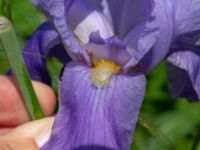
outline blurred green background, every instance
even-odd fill
[[[198,145],[200,138],[200,103],[188,103],[186,99],[173,100],[170,96],[168,90],[166,81],[165,62],[164,62],[155,69],[152,73],[147,76],[148,81],[147,85],[147,89],[143,105],[141,111],[138,124],[136,129],[134,138],[133,140],[132,149],[137,150],[200,150],[200,144]],[[1,13],[3,13],[9,17],[10,16],[16,32],[21,49],[22,48],[32,33],[45,19],[43,15],[37,11],[37,9],[33,7],[29,0],[11,0],[11,4],[8,8],[10,12],[6,14],[3,12],[5,9],[5,3],[3,6],[3,1],[0,1]],[[9,68],[9,64],[5,56],[4,51],[0,49],[0,74],[5,74]],[[48,65],[52,75],[53,81],[59,76],[58,73],[61,70],[54,70],[62,67],[55,67],[55,66],[60,66],[57,61],[54,61],[54,59],[50,59]],[[56,85],[56,81],[53,84],[55,91],[57,90]]]

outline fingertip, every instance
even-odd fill
[[[42,147],[48,140],[49,139],[52,128],[52,127],[55,117],[48,117],[46,118],[34,121],[29,122],[22,125],[16,128],[11,132],[4,137],[15,139],[21,138],[24,139],[32,139],[38,147]]]
[[[2,137],[4,138],[0,138],[0,149],[3,150],[17,150],[15,149],[22,150],[27,150],[27,147],[30,150],[39,150],[39,148],[33,139],[15,138],[17,139],[10,138],[6,138]]]
[[[3,126],[16,126],[31,120],[31,119],[24,104],[24,102],[19,90],[19,89],[13,77],[1,76],[0,77],[0,123],[0,127]],[[34,88],[45,116],[49,116],[53,114],[55,108],[56,102],[56,97],[52,89],[48,86],[42,83],[36,81],[32,81],[33,85]]]
[[[0,76],[0,115],[0,126],[15,126],[21,123],[25,122],[29,120],[29,116],[27,115],[25,107],[18,89],[14,80],[12,77]]]
[[[52,89],[53,88],[51,88],[45,84],[41,83],[42,82],[33,81],[33,86],[35,90],[36,94],[38,98],[43,111],[45,115],[45,116],[49,116],[53,114],[55,109],[56,101],[56,97]]]

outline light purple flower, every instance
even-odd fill
[[[73,61],[67,64],[61,80],[60,103],[59,112],[58,112],[51,137],[49,141],[42,149],[63,149],[64,146],[67,149],[129,149],[131,144],[133,132],[137,121],[137,117],[142,103],[145,90],[145,77],[132,66],[126,68],[125,66],[132,58],[130,53],[131,47],[128,47],[125,41],[118,38],[125,39],[125,29],[121,29],[121,35],[115,32],[115,29],[109,20],[89,2],[79,0],[74,3],[71,8],[67,10],[63,14],[58,10],[62,10],[63,3],[56,3],[53,8],[44,10],[52,18],[56,28],[60,33],[63,42],[66,49],[73,60]],[[145,1],[135,3],[141,8],[139,11],[145,18],[138,18],[137,23],[143,22],[148,20],[150,16],[149,13],[151,10],[147,13],[142,7]],[[69,6],[66,0],[65,9]],[[136,26],[136,22],[132,22],[132,26]],[[38,6],[41,7],[40,3],[37,2]],[[66,18],[72,21],[67,22]],[[73,29],[74,33],[69,29]],[[56,6],[60,9],[55,9]],[[148,6],[151,6],[150,2]]]
[[[199,66],[199,57],[198,52],[191,49],[184,51],[178,47],[185,46],[178,43],[188,34],[191,47],[198,48],[197,42],[193,33],[197,33],[200,28],[199,13],[200,15],[200,5],[197,0],[116,0],[32,0],[34,4],[38,7],[48,16],[55,26],[47,32],[46,30],[41,30],[42,34],[39,38],[44,37],[44,42],[36,36],[40,30],[33,35],[33,43],[39,44],[38,51],[49,54],[49,51],[63,43],[65,49],[72,59],[72,61],[66,65],[61,81],[60,98],[60,107],[55,121],[50,139],[41,150],[86,149],[105,149],[126,150],[130,149],[133,134],[139,112],[143,99],[146,81],[144,75],[157,66],[165,57],[171,64],[169,71],[176,70],[174,66],[179,67],[189,73],[189,76],[193,84],[191,86],[187,80],[184,86],[184,82],[174,85],[174,80],[178,76],[183,77],[180,72],[169,73],[169,83],[172,93],[177,91],[178,96],[183,94],[184,90],[189,87],[193,87],[193,92],[200,93],[198,79],[199,74],[196,66]],[[53,54],[63,60],[63,46],[60,50],[56,48],[56,52]],[[41,65],[37,68],[44,69],[41,60],[35,60]],[[186,96],[195,95],[189,92]],[[42,43],[48,43],[41,47]],[[196,38],[199,39],[198,33]],[[66,56],[66,63],[68,59]]]

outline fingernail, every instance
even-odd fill
[[[49,130],[44,130],[37,136],[36,136],[35,140],[37,145],[38,145],[39,149],[40,148],[49,140],[50,134],[51,131]]]

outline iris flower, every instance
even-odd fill
[[[45,64],[46,59],[37,57],[37,55],[53,56],[56,57],[66,64],[61,80],[60,91],[60,106],[53,127],[52,133],[50,139],[42,148],[42,150],[71,150],[81,149],[128,150],[130,147],[140,108],[144,97],[146,82],[145,75],[159,64],[162,60],[167,59],[168,63],[168,77],[170,90],[174,96],[185,96],[192,99],[199,99],[200,94],[199,53],[197,50],[199,48],[200,8],[199,0],[75,0],[32,0],[35,5],[47,15],[50,21],[43,24],[33,35],[24,50],[24,56],[32,78],[50,84],[50,78],[46,69]],[[25,55],[29,53],[34,53],[34,56]]]

